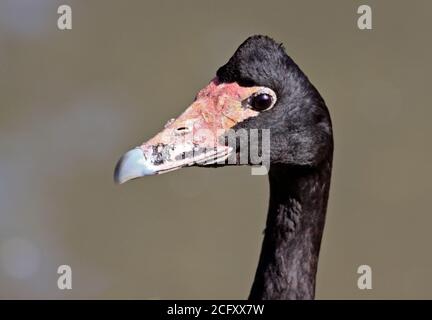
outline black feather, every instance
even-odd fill
[[[243,86],[264,86],[272,89],[277,95],[277,104],[270,110],[236,125],[235,129],[270,129],[271,138],[270,155],[271,165],[269,174],[270,186],[270,203],[265,233],[261,255],[250,297],[252,299],[313,299],[315,290],[315,279],[328,198],[332,165],[333,145],[332,125],[329,113],[324,101],[318,91],[291,58],[286,54],[283,46],[267,36],[255,35],[243,42],[226,64],[219,68],[217,75],[221,82],[235,82]]]

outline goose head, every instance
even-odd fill
[[[267,167],[280,164],[291,166],[317,166],[332,153],[332,134],[330,117],[324,102],[316,89],[285,51],[282,45],[268,37],[259,35],[250,37],[243,42],[226,64],[219,68],[210,83],[197,93],[191,105],[178,117],[169,121],[161,131],[149,140],[125,153],[118,162],[115,169],[114,180],[120,184],[129,180],[149,175],[159,174],[185,167],[196,166],[215,166],[253,164],[261,164]]]

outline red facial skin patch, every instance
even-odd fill
[[[216,77],[206,87],[199,91],[194,102],[177,118],[168,122],[163,130],[151,139],[140,146],[148,165],[151,165],[156,173],[161,173],[173,170],[179,167],[197,164],[207,164],[226,159],[226,158],[234,148],[219,144],[219,138],[232,127],[248,118],[257,116],[259,112],[252,110],[244,101],[264,87],[242,87],[235,83],[220,83]]]
[[[144,152],[149,146],[162,145],[175,145],[188,136],[193,135],[192,142],[200,145],[204,144],[203,135],[205,135],[206,145],[211,146],[217,144],[217,140],[220,133],[231,128],[238,123],[243,121],[248,118],[256,116],[260,113],[242,105],[241,103],[263,87],[242,87],[235,83],[220,83],[216,77],[206,87],[199,91],[194,102],[176,119],[168,123],[162,132],[161,132],[141,146]]]

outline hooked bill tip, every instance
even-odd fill
[[[144,176],[151,175],[155,173],[154,169],[151,169],[148,162],[146,160],[142,151],[140,148],[134,148],[123,155],[117,163],[114,173],[114,180],[116,184],[121,184],[130,180]]]

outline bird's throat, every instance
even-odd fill
[[[315,292],[315,282],[320,246],[324,225],[330,179],[331,163],[325,163],[319,168],[310,169],[292,168],[281,166],[272,166],[269,173],[270,187],[270,202],[261,255],[249,299],[313,299]]]

